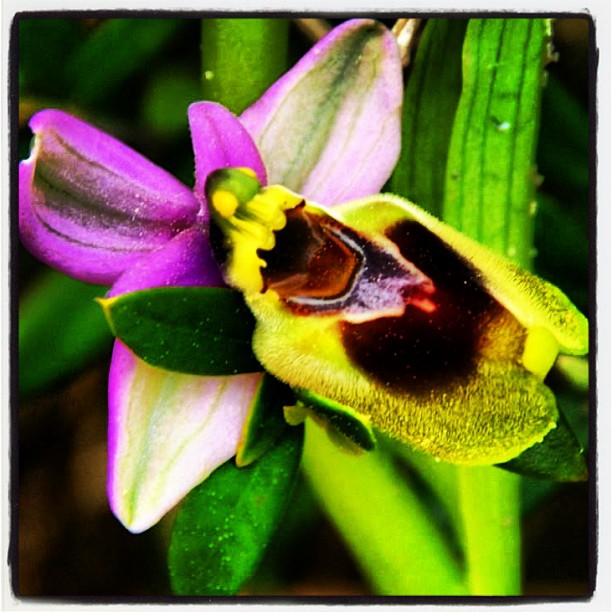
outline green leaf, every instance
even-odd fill
[[[588,311],[589,293],[589,240],[588,215],[575,211],[567,211],[558,200],[546,194],[539,194],[538,199],[538,211],[535,228],[535,241],[537,249],[534,265],[536,272],[561,288],[583,313]]]
[[[532,259],[534,194],[537,180],[534,163],[545,64],[547,55],[548,20],[520,18],[514,19],[471,19],[467,29],[463,57],[463,89],[456,115],[448,158],[443,220],[501,253],[505,254],[524,267],[528,267]]]
[[[542,442],[533,446],[514,459],[498,466],[504,469],[534,478],[558,481],[581,481],[586,480],[588,476],[586,462],[580,446],[573,431],[562,414],[560,413],[556,428],[546,435]]]
[[[240,467],[246,466],[258,459],[273,446],[286,430],[287,424],[283,415],[284,406],[293,404],[295,400],[291,388],[277,380],[269,374],[265,374],[254,398],[244,426],[243,435],[237,451],[236,464]]]
[[[54,271],[50,271],[41,277],[22,299],[19,315],[19,387],[22,394],[30,394],[39,392],[82,369],[97,356],[111,348],[112,337],[94,299],[106,293],[106,287],[85,284]]]
[[[548,190],[564,201],[573,214],[581,215],[586,222],[588,214],[589,162],[590,137],[588,108],[572,96],[568,89],[552,72],[543,91],[541,126],[537,150],[538,172],[544,176],[543,189]]]
[[[198,375],[222,375],[261,371],[261,367],[252,352],[251,339],[254,327],[253,317],[238,293],[224,288],[200,287],[172,287],[140,291],[100,300],[112,332],[138,356],[151,365],[169,370]]]
[[[224,464],[186,498],[178,512],[171,539],[168,561],[173,591],[180,595],[234,595],[255,570],[281,519],[292,489],[300,462],[303,440],[303,427],[290,427],[280,444],[268,452],[256,464],[239,469],[231,461]]]
[[[109,19],[101,22],[84,44],[71,58],[66,68],[67,78],[72,86],[71,99],[86,104],[92,104],[109,97],[117,88],[137,71],[151,62],[155,55],[159,53],[185,21],[177,19]]]
[[[235,113],[240,113],[256,100],[287,68],[288,27],[290,22],[285,19],[253,19],[221,18],[219,19],[203,19],[201,27],[202,79],[202,91],[205,99],[221,103]]]
[[[402,123],[402,145],[401,154],[390,182],[391,191],[404,196],[435,214],[439,216],[444,198],[444,184],[448,151],[454,117],[461,90],[461,50],[468,20],[431,19],[426,24],[405,90]]]
[[[19,87],[21,96],[31,95],[43,97],[63,97],[70,82],[63,68],[78,51],[86,37],[83,21],[74,19],[63,19],[29,18],[18,15],[19,23]]]
[[[301,404],[316,415],[321,417],[341,434],[362,449],[368,451],[373,450],[376,445],[376,439],[369,418],[365,415],[361,414],[349,407],[305,389],[294,389]]]
[[[321,503],[352,552],[358,565],[377,595],[459,595],[467,593],[460,567],[445,537],[432,517],[432,508],[423,504],[415,490],[407,486],[398,465],[389,454],[380,449],[357,456],[341,451],[316,424],[307,421],[303,464],[308,479]]]

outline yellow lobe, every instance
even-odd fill
[[[217,213],[223,218],[230,219],[235,213],[239,205],[239,201],[235,194],[224,190],[217,190],[212,195],[212,205]]]
[[[542,379],[547,375],[555,361],[559,352],[559,344],[551,332],[542,327],[534,327],[529,329],[524,348],[522,359],[522,363],[526,369]]]
[[[285,421],[290,425],[294,426],[302,424],[305,421],[309,411],[301,405],[295,405],[291,406],[284,406],[283,408]]]

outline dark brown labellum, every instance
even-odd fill
[[[404,221],[389,229],[386,234],[399,248],[402,256],[411,262],[432,280],[435,290],[427,296],[432,306],[425,309],[407,299],[405,312],[401,316],[381,318],[358,324],[347,322],[341,323],[343,342],[352,361],[368,375],[399,392],[426,393],[465,379],[475,368],[479,351],[487,341],[486,328],[495,318],[508,314],[482,285],[475,270],[439,238],[420,224],[412,221]]]

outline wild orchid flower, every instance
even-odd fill
[[[309,415],[335,425],[352,442],[371,450],[374,427],[440,460],[458,464],[483,465],[505,463],[544,439],[559,421],[555,397],[544,381],[559,353],[584,355],[588,349],[588,326],[585,318],[558,288],[525,271],[407,201],[391,194],[380,194],[344,203],[329,210],[277,184],[262,189],[254,173],[241,169],[221,169],[210,175],[206,187],[213,225],[225,236],[222,248],[215,248],[226,282],[242,293],[257,322],[252,341],[253,351],[266,370],[293,388],[300,401],[285,411],[294,421]],[[350,426],[338,426],[338,419],[347,420]]]
[[[400,142],[401,68],[394,39],[382,25],[368,20],[351,20],[336,28],[238,118],[219,105],[204,102],[191,105],[188,113],[195,157],[195,184],[193,191],[122,143],[78,119],[58,110],[41,111],[29,123],[36,137],[31,156],[19,166],[19,217],[22,240],[32,253],[51,266],[82,281],[113,285],[108,296],[159,286],[219,286],[224,283],[208,242],[208,206],[204,189],[208,175],[221,167],[250,167],[261,184],[279,183],[329,205],[379,192],[397,160]],[[245,417],[262,378],[262,373],[204,377],[168,371],[148,365],[116,340],[109,377],[108,495],[112,510],[129,531],[140,532],[152,526],[196,485],[236,453]]]

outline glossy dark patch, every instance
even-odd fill
[[[474,269],[434,234],[418,223],[404,220],[391,228],[385,233],[398,247],[403,257],[410,261],[434,282],[435,292],[426,296],[434,308],[422,308],[415,302],[407,304],[404,314],[399,317],[387,317],[364,323],[341,323],[344,344],[351,360],[373,378],[402,392],[423,393],[451,384],[469,375],[475,367],[479,344],[485,326],[502,308],[482,286]]]
[[[418,303],[424,308],[428,307],[427,290],[432,284],[421,272],[384,247],[328,215],[320,214],[301,206],[287,212],[287,225],[276,234],[276,246],[270,251],[259,250],[258,253],[268,264],[262,268],[264,290],[271,289],[277,292],[283,302],[294,314],[304,316],[327,316],[341,313],[345,319],[354,321],[371,319],[401,312],[407,299]]]
[[[346,294],[362,264],[362,257],[343,242],[333,231],[334,220],[329,217],[322,217],[306,212],[303,205],[287,212],[287,226],[275,234],[276,244],[272,251],[258,250],[258,254],[267,264],[262,270],[265,287],[274,289],[284,301],[290,304],[293,298],[309,298],[323,301],[336,299]]]

